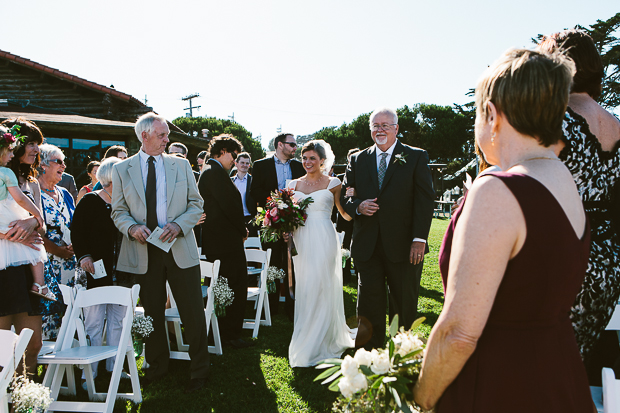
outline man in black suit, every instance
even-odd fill
[[[258,232],[256,227],[252,222],[257,213],[257,204],[251,196],[250,190],[252,182],[252,175],[248,173],[248,171],[251,165],[251,158],[248,152],[242,152],[237,157],[235,164],[237,168],[237,172],[231,179],[239,191],[242,197],[245,224],[250,237],[258,237]]]
[[[250,192],[260,207],[264,208],[268,197],[276,190],[285,188],[287,181],[298,178],[306,174],[300,161],[294,159],[297,144],[293,135],[289,133],[281,133],[273,140],[276,151],[274,155],[255,162],[253,169],[253,179]],[[263,249],[271,248],[272,252],[270,264],[287,272],[288,265],[286,244],[281,240],[274,243],[263,243]],[[294,302],[290,296],[290,292],[287,287],[285,307],[289,319],[293,320],[294,308]],[[279,298],[279,282],[275,293],[269,295],[270,307],[273,314],[277,313]],[[286,278],[283,282],[288,286],[288,282]]]
[[[383,108],[374,111],[370,117],[370,128],[375,145],[353,155],[348,166],[343,187],[355,187],[356,195],[345,200],[344,192],[341,200],[347,213],[355,218],[351,253],[359,272],[358,293],[358,333],[355,346],[369,349],[383,347],[385,337],[386,281],[388,288],[390,319],[398,313],[400,325],[409,328],[417,316],[417,305],[424,254],[428,252],[427,239],[430,228],[434,206],[434,194],[427,153],[421,149],[402,144],[397,140],[398,128],[398,118],[394,110]]]
[[[243,150],[239,141],[229,134],[223,134],[212,139],[209,146],[210,158],[204,166],[197,186],[204,201],[204,209],[205,217],[202,245],[203,253],[209,261],[220,260],[220,275],[226,278],[230,287],[234,293],[233,303],[226,310],[226,315],[220,320],[219,324],[222,341],[235,348],[243,348],[252,345],[241,338],[247,294],[248,280],[244,248],[244,242],[248,235],[244,220],[243,208],[240,194],[228,175],[238,154]]]
[[[342,246],[345,249],[350,250],[351,246],[354,220],[348,221],[341,216],[343,215],[337,214],[336,227],[337,232],[344,232],[344,236]],[[348,284],[351,280],[351,273],[352,267],[351,265],[352,261],[350,256],[346,261],[343,267],[343,284]],[[355,153],[359,152],[359,148],[353,148],[348,151],[347,156],[347,161],[350,162],[351,156]],[[345,180],[345,173],[337,175],[341,182]]]

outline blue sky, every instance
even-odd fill
[[[0,43],[1,49],[107,86],[114,85],[118,90],[148,102],[159,113],[171,119],[184,115],[187,105],[180,98],[195,93],[202,95],[193,104],[202,106],[194,115],[224,117],[232,116],[266,144],[279,127],[298,135],[312,133],[326,126],[339,125],[379,106],[399,107],[423,102],[444,105],[471,101],[465,94],[485,68],[509,47],[532,47],[530,39],[540,33],[550,33],[579,24],[587,26],[599,19],[605,20],[620,11],[619,0],[573,1],[489,1],[485,0],[459,1],[336,1],[248,1],[135,1],[21,0],[11,4],[10,13],[4,13]]]

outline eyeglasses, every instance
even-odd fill
[[[237,152],[231,152],[231,156],[232,156],[234,162],[236,160],[238,155]]]
[[[282,142],[287,145],[288,145],[293,148],[296,148],[298,146],[297,143],[293,142]]]
[[[398,125],[396,124],[389,124],[383,123],[385,124],[375,124],[371,125],[370,129],[373,131],[381,130],[386,131],[390,130],[392,126]]]
[[[55,163],[62,166],[66,166],[63,160],[59,159],[53,159],[48,162],[52,163]]]

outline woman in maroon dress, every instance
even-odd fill
[[[507,172],[492,172],[475,181],[464,202],[450,224],[440,252],[440,265],[445,291],[445,306],[431,333],[420,378],[414,389],[414,400],[424,408],[437,407],[438,412],[480,413],[489,412],[591,412],[593,407],[586,375],[569,318],[569,311],[584,279],[589,249],[589,229],[581,201],[570,172],[554,153],[552,146],[560,139],[574,65],[564,57],[557,55],[548,57],[534,51],[522,49],[509,51],[486,72],[476,88],[477,116],[475,130],[476,140],[488,162]]]

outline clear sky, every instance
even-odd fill
[[[171,120],[185,114],[187,105],[181,98],[194,93],[201,94],[193,103],[202,107],[193,115],[223,118],[232,116],[266,144],[280,127],[297,135],[309,134],[328,126],[340,125],[380,106],[400,107],[422,102],[444,105],[471,101],[465,94],[472,87],[483,70],[510,47],[532,47],[530,38],[580,24],[586,26],[611,17],[620,11],[619,0],[564,1],[524,0],[515,1],[461,0],[428,1],[298,0],[234,0],[160,1],[108,0],[101,2],[78,0],[21,0],[5,5],[1,26],[0,49],[116,89],[140,99]]]

